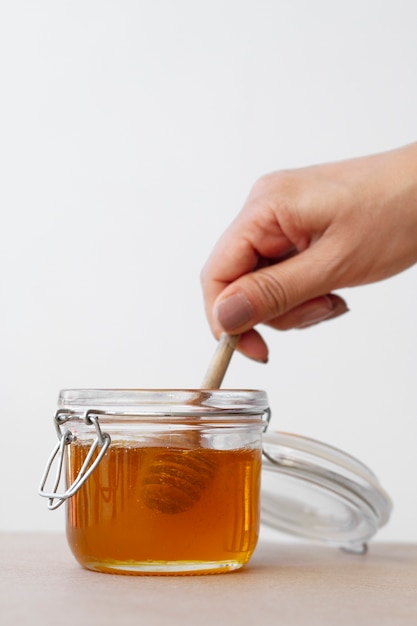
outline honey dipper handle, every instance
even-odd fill
[[[223,333],[220,338],[215,352],[213,356],[201,385],[201,389],[216,389],[220,387],[234,350],[239,340],[239,335],[230,335]]]

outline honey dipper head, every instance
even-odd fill
[[[207,488],[215,473],[215,464],[212,451],[200,448],[192,449],[164,449],[159,450],[145,469],[143,481],[144,502],[150,508],[166,514],[173,514],[185,512],[199,500],[203,491]]]

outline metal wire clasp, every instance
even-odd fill
[[[76,436],[68,429],[63,431],[62,426],[75,415],[75,412],[61,409],[56,412],[54,418],[54,422],[58,435],[59,441],[48,460],[39,488],[39,495],[49,499],[48,508],[51,510],[55,510],[66,500],[75,494],[89,477],[96,468],[104,455],[111,442],[110,434],[102,432],[99,424],[98,417],[102,412],[95,410],[88,410],[84,415],[84,420],[86,424],[94,426],[96,435],[80,470],[77,476],[69,487],[62,493],[57,492],[61,479],[63,467],[64,455],[64,448],[76,440]],[[45,491],[45,485],[56,457],[57,457],[57,468],[54,483],[52,487],[52,491]],[[94,454],[98,447],[101,448],[95,460],[91,463]]]
[[[265,420],[265,425],[263,431],[264,432],[266,432],[269,426],[271,418],[272,412],[271,414],[271,409],[272,408],[268,407],[264,410],[263,416]]]

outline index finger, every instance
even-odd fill
[[[240,277],[256,270],[272,261],[276,262],[281,256],[286,254],[294,248],[293,242],[286,236],[273,211],[266,208],[262,211],[259,206],[255,207],[246,207],[246,211],[242,211],[221,237],[212,252],[201,272],[201,278],[206,314],[213,331],[217,337],[221,330],[213,315],[213,309],[215,301],[223,290]]]

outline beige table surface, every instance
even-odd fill
[[[63,534],[4,534],[0,535],[0,625],[5,626],[24,626],[28,624],[72,626],[145,624],[149,626],[169,625],[218,626],[225,624],[241,625],[338,626],[388,626],[417,625],[417,544],[371,543],[367,556],[350,555],[333,548],[297,543],[260,542],[250,564],[238,572],[219,575],[178,577],[124,576],[94,573],[82,569],[72,557]]]

